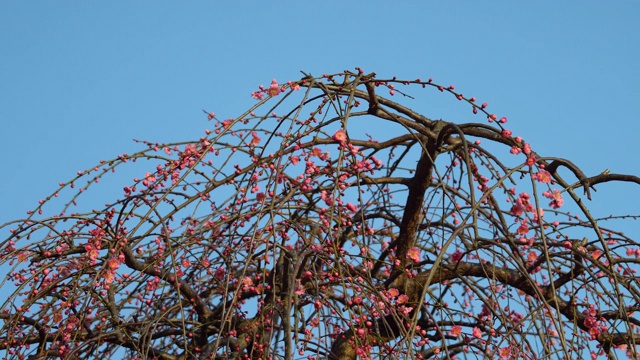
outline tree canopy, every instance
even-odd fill
[[[140,140],[143,150],[101,162],[64,183],[25,218],[2,225],[11,232],[1,244],[2,291],[9,294],[0,306],[0,347],[10,359],[57,357],[65,359],[112,358],[145,359],[365,359],[498,358],[508,359],[624,357],[637,358],[640,290],[636,269],[640,259],[639,239],[608,226],[608,220],[634,221],[634,214],[615,214],[602,219],[591,215],[592,191],[606,181],[640,183],[640,177],[605,171],[587,175],[568,159],[547,156],[509,129],[507,119],[490,112],[487,104],[431,80],[384,78],[358,70],[320,76],[306,74],[299,80],[261,86],[252,95],[258,102],[242,114],[223,120],[208,110],[204,112],[214,127],[196,141],[163,144]],[[432,118],[415,109],[427,97],[448,96],[466,111],[468,121]],[[119,190],[107,192],[108,204],[85,206],[86,193],[97,194],[129,166],[137,175]]]

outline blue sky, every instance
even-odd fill
[[[9,1],[0,3],[0,115],[4,170],[0,180],[0,223],[23,216],[62,182],[101,160],[142,148],[131,140],[170,141],[197,139],[209,125],[201,109],[213,110],[221,118],[236,117],[255,101],[249,95],[260,84],[268,85],[272,78],[282,81],[299,79],[299,69],[317,75],[359,67],[385,76],[430,78],[489,103],[492,111],[509,118],[509,128],[526,139],[540,155],[570,158],[590,176],[609,168],[612,172],[640,174],[637,146],[640,88],[640,3],[635,1],[485,2],[280,1],[210,2],[125,1],[91,2]],[[640,213],[638,185],[600,185],[591,205],[600,213]],[[434,104],[415,104],[427,116],[459,122],[472,120],[466,112],[451,112]],[[121,196],[119,188],[112,198]]]

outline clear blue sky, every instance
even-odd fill
[[[610,167],[611,172],[640,174],[640,161],[638,155],[640,80],[640,2],[636,1],[492,1],[433,2],[429,1],[278,1],[204,2],[132,1],[76,2],[68,1],[7,1],[0,3],[0,112],[3,174],[0,178],[0,223],[22,216],[63,181],[101,160],[142,148],[131,140],[172,141],[196,139],[210,126],[201,109],[213,110],[222,118],[235,117],[255,101],[249,97],[259,84],[268,85],[272,78],[284,81],[300,78],[299,70],[320,74],[361,67],[384,76],[433,78],[446,85],[455,84],[457,90],[489,103],[492,111],[508,117],[514,134],[525,137],[541,155],[568,157],[592,176]],[[640,187],[602,184],[594,195],[593,205],[601,215],[612,212],[640,213]],[[440,117],[427,106],[416,104],[427,116]],[[471,121],[467,118],[444,118],[453,121]],[[112,198],[121,196],[119,188]]]

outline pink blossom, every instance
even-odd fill
[[[462,330],[462,327],[458,325],[455,325],[451,327],[450,335],[456,337],[460,335]]]
[[[455,263],[459,262],[462,258],[463,256],[463,252],[458,249],[456,249],[456,251],[452,254],[450,259],[451,261],[451,262]]]
[[[113,257],[112,258],[108,260],[107,265],[110,268],[108,269],[114,270],[120,267],[120,262],[117,258]]]
[[[86,251],[88,256],[91,261],[95,261],[98,258],[99,254],[99,249],[90,244],[86,244],[88,245],[85,245],[85,251]]]
[[[320,157],[322,156],[322,150],[320,148],[316,147],[309,152],[310,157],[311,156]],[[335,134],[334,135],[335,137]]]
[[[510,213],[515,216],[519,216],[523,214],[524,208],[521,203],[516,203],[518,204],[513,205],[511,209],[510,208]]]
[[[409,299],[407,295],[403,294],[399,296],[398,296],[397,300],[397,304],[403,304],[407,302],[408,302]]]
[[[267,91],[269,96],[275,96],[279,95],[281,91],[280,87],[277,82],[276,79],[273,79],[269,88]]]
[[[564,201],[562,197],[562,193],[558,189],[554,189],[552,193],[548,191],[544,191],[543,196],[553,200],[548,204],[553,208],[556,209],[561,207],[564,203]]]
[[[401,305],[396,309],[405,316],[408,316],[409,314],[413,309],[413,307],[409,307],[402,305]]]
[[[480,313],[479,312],[478,317],[482,318],[483,317],[491,318],[492,314],[491,310],[488,308],[486,304],[482,304],[482,309]]]
[[[589,333],[591,336],[591,340],[596,340],[598,337],[602,332],[603,328],[602,328],[598,326],[595,326],[589,329]]]
[[[588,328],[591,328],[597,325],[598,323],[597,319],[595,317],[589,316],[587,317],[586,317],[584,321],[584,325]]]
[[[224,120],[221,124],[223,127],[224,128],[226,129],[230,127],[234,119],[232,118]]]
[[[288,84],[289,84],[291,89],[295,91],[301,90],[300,89],[300,85],[297,83],[289,81]]]
[[[347,140],[346,132],[342,129],[340,129],[336,131],[332,137],[333,140],[336,141],[343,142]]]
[[[259,144],[261,139],[260,138],[257,133],[258,132],[253,131],[252,134],[252,139],[250,143],[248,144],[251,146],[255,146]]]
[[[264,93],[261,91],[256,91],[251,94],[252,98],[259,100],[262,100],[264,97]]]
[[[499,352],[500,359],[506,359],[510,358],[511,354],[511,348],[512,347],[508,346],[500,349]]]
[[[106,284],[111,284],[115,278],[115,273],[112,271],[107,271],[103,273],[103,278]]]
[[[331,195],[332,194],[330,194],[324,190],[322,191],[321,192],[321,198],[325,203],[328,206],[332,206],[333,204],[333,199]]]
[[[537,162],[537,158],[534,156],[529,156],[526,161],[526,163],[528,166],[532,166]]]
[[[520,216],[525,211],[531,211],[533,210],[533,206],[529,203],[530,196],[528,193],[524,192],[520,194],[519,195],[516,201],[516,204],[514,204],[510,211],[512,215],[516,216]]]
[[[533,179],[541,183],[550,183],[551,181],[551,175],[548,171],[544,170],[540,170],[532,176]]]
[[[533,220],[538,223],[540,218],[542,218],[544,215],[544,210],[542,208],[538,208],[536,214],[534,214],[534,218]]]
[[[408,250],[406,257],[410,259],[415,263],[419,263],[421,259],[420,256],[420,250],[416,247],[414,247]]]
[[[226,271],[224,267],[220,267],[216,269],[214,276],[216,280],[220,280],[224,279],[224,278]]]
[[[525,235],[528,233],[529,229],[528,225],[526,221],[527,220],[523,220],[517,230],[517,233],[520,235]]]
[[[304,294],[305,293],[305,289],[303,285],[302,287],[301,281],[302,280],[298,279],[296,281],[296,286],[294,292],[295,295],[300,296]]]
[[[472,334],[474,337],[479,339],[482,338],[482,332],[478,327],[474,327],[473,330]]]

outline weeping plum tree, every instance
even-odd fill
[[[536,153],[526,141],[506,128],[507,119],[490,113],[487,104],[431,81],[382,78],[358,70],[317,77],[307,74],[300,80],[279,84],[275,81],[252,94],[258,103],[239,116],[223,120],[206,111],[213,128],[196,141],[166,144],[141,141],[144,150],[102,162],[62,184],[23,220],[7,223],[1,249],[3,271],[0,346],[6,358],[245,359],[428,359],[433,358],[510,359],[623,357],[638,358],[640,287],[635,268],[640,258],[639,240],[607,226],[607,220],[634,219],[631,215],[598,219],[588,209],[595,186],[608,181],[640,183],[639,177],[608,172],[586,175],[573,162]],[[389,98],[419,107],[425,97],[448,96],[473,122],[435,120]],[[109,190],[113,198],[97,207],[88,194],[96,194],[131,164],[138,177]]]

